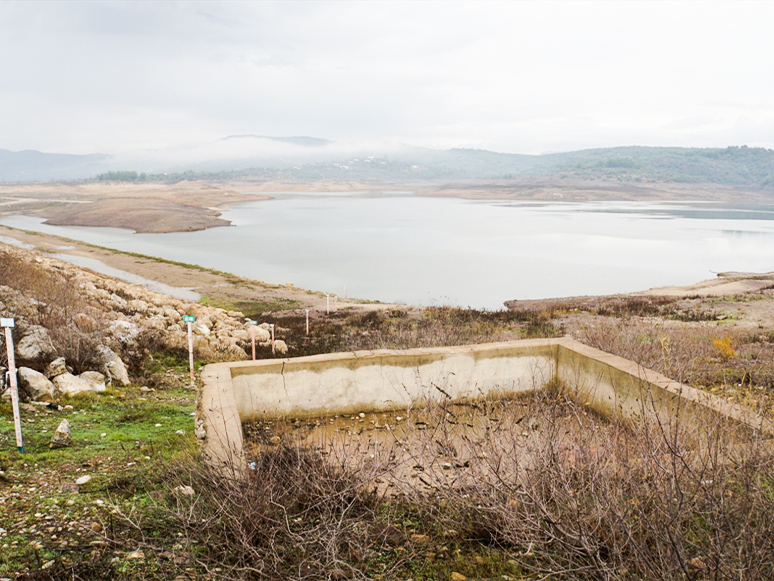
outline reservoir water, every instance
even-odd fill
[[[136,252],[209,267],[276,284],[293,283],[300,287],[359,298],[427,305],[442,304],[500,309],[505,300],[639,291],[657,286],[691,284],[729,270],[752,272],[774,271],[774,204],[753,206],[676,202],[643,203],[633,202],[538,203],[429,198],[410,195],[277,194],[275,199],[232,206],[222,215],[234,225],[194,233],[138,234],[123,229],[47,226],[38,217],[4,216],[0,224],[67,237],[115,249]]]

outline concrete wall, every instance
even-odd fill
[[[774,435],[774,425],[746,409],[732,405],[712,395],[678,383],[626,360],[592,348],[568,338],[561,338],[399,351],[386,350],[331,354],[307,357],[207,365],[202,372],[203,385],[199,402],[197,435],[204,440],[204,453],[209,462],[231,467],[243,465],[241,422],[261,418],[319,416],[400,409],[434,400],[492,397],[541,389],[555,379],[579,399],[605,415],[633,419],[654,411],[666,421],[682,406],[696,419],[708,414],[720,415]]]
[[[291,359],[232,364],[230,368],[236,405],[242,420],[283,416],[299,417],[396,409],[401,409],[430,400],[475,398],[540,389],[555,375],[556,342],[522,341],[516,342],[431,349],[414,349],[402,351],[386,350],[323,355]]]

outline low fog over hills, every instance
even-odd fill
[[[174,149],[133,151],[110,155],[102,154],[79,155],[0,150],[0,181],[38,181],[84,179],[136,179],[162,179],[198,176],[212,179],[250,177],[320,180],[330,179],[402,181],[445,179],[481,180],[502,179],[564,179],[598,181],[710,183],[751,187],[774,188],[774,151],[762,148],[734,147],[723,148],[619,147],[537,155],[512,154],[470,149],[437,150],[401,144],[379,143],[347,144],[314,137],[271,137],[255,135],[234,135],[209,143]]]

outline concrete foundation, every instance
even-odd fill
[[[198,408],[197,433],[202,440],[206,461],[230,469],[244,465],[242,447],[242,422],[261,418],[310,417],[402,409],[435,401],[496,397],[541,389],[549,385],[560,386],[604,415],[634,420],[650,414],[668,424],[681,408],[687,412],[679,415],[701,421],[708,415],[719,415],[774,436],[774,424],[748,410],[639,366],[632,362],[587,346],[568,338],[519,341],[425,349],[369,351],[320,355],[308,357],[214,364],[206,366],[202,373],[203,384]]]

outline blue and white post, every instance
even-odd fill
[[[17,378],[17,373],[15,365],[14,347],[13,343],[12,330],[15,326],[15,322],[13,318],[0,318],[0,326],[4,328],[7,351],[8,367],[8,375],[14,418],[17,449],[20,453],[24,453],[23,437],[22,433]]]

